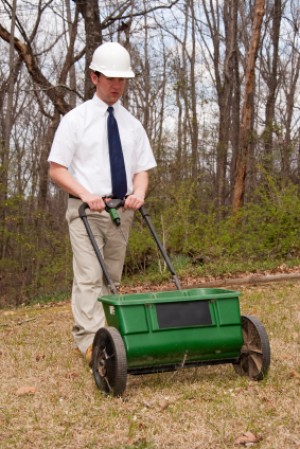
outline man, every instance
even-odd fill
[[[75,344],[90,364],[93,338],[98,329],[106,324],[102,304],[97,300],[101,295],[109,293],[103,282],[102,270],[92,248],[78,210],[82,202],[87,203],[90,209],[89,222],[105,261],[107,269],[114,283],[120,283],[123,268],[129,231],[134,212],[143,205],[148,185],[148,170],[155,167],[156,163],[145,131],[140,122],[125,109],[119,101],[125,89],[127,78],[133,78],[134,74],[131,68],[129,55],[126,49],[117,43],[105,43],[95,50],[90,67],[91,71],[91,80],[95,87],[95,96],[74,109],[64,116],[56,132],[49,157],[50,166],[49,175],[58,186],[69,193],[68,206],[66,216],[68,222],[73,255],[73,267],[72,308],[74,320],[73,335]],[[122,194],[118,193],[117,197],[124,196],[125,200],[124,208],[119,210],[122,225],[118,228],[105,210],[104,197],[115,197],[115,184],[122,178],[126,185]],[[125,174],[117,175],[111,157],[110,120],[115,123],[115,118],[117,122],[113,133],[119,135],[123,154],[117,156],[117,163],[121,162]]]

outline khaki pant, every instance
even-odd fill
[[[74,319],[73,334],[75,344],[83,354],[92,343],[95,334],[99,328],[105,326],[105,318],[102,304],[97,299],[106,294],[110,294],[106,286],[101,267],[93,249],[82,220],[79,216],[78,211],[81,201],[76,199],[69,199],[66,217],[68,223],[73,256],[72,310]],[[122,225],[118,227],[112,222],[110,215],[106,212],[98,213],[92,213],[87,209],[89,223],[100,250],[103,256],[108,273],[114,283],[119,283],[121,279],[130,227],[133,219],[134,211],[118,209]]]

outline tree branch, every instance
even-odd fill
[[[69,111],[71,107],[64,99],[64,95],[60,93],[58,89],[50,83],[47,79],[43,74],[37,65],[36,60],[33,54],[31,46],[19,40],[18,38],[14,37],[14,47],[17,52],[19,56],[24,62],[34,82],[40,86],[44,90],[46,94],[60,114],[64,114]],[[0,23],[0,37],[4,40],[9,43],[10,39],[10,34]]]

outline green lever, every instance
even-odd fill
[[[109,213],[112,220],[116,225],[117,226],[119,226],[121,222],[117,209],[123,205],[124,205],[124,200],[116,199],[107,199],[109,198],[105,199],[105,210]]]
[[[117,209],[113,208],[111,208],[110,210],[109,208],[109,213],[112,220],[117,226],[119,226],[121,222]]]

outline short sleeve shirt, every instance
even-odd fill
[[[83,186],[92,193],[108,197],[112,191],[107,132],[107,105],[95,94],[93,98],[70,111],[63,117],[57,130],[54,138],[48,161],[57,163],[68,168],[73,177]],[[155,167],[156,163],[147,135],[141,123],[118,102],[114,106],[114,115],[118,123],[126,171],[128,194],[133,193],[133,178],[135,174]]]

